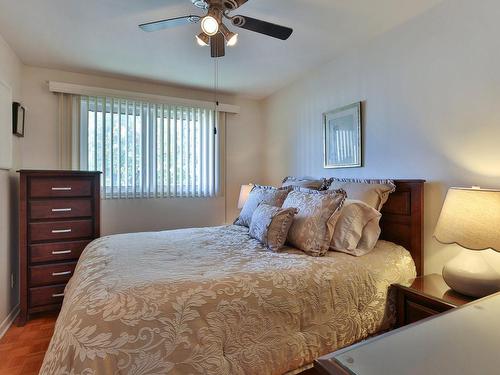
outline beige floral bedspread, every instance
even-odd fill
[[[248,236],[248,229],[236,226],[119,235],[101,238],[92,243],[84,252],[74,275],[67,287],[65,300],[40,374],[214,374],[221,375],[252,374],[281,374],[309,363],[321,355],[350,344],[387,327],[394,320],[393,303],[386,303],[388,284],[405,281],[415,276],[414,264],[406,249],[381,240],[373,252],[359,259],[346,254],[330,252],[325,258],[314,258],[288,247],[281,253],[270,252]]]

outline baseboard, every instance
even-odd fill
[[[16,318],[19,312],[19,305],[18,305],[13,308],[13,309],[0,325],[0,337],[1,339],[10,327]]]

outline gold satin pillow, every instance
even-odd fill
[[[362,201],[375,209],[380,211],[388,199],[390,194],[395,191],[395,183],[391,180],[382,180],[360,179],[340,179],[334,178],[330,185],[329,190],[336,190],[341,189],[345,190],[349,199]]]
[[[382,215],[379,211],[361,201],[346,199],[342,208],[335,226],[334,232],[330,246],[332,250],[346,253],[355,256],[361,256],[370,252],[375,246],[381,232],[379,222]]]

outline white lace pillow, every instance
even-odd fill
[[[366,254],[374,248],[381,232],[379,224],[381,213],[363,202],[354,200],[347,199],[339,214],[335,227],[330,247],[333,250],[350,254],[356,256],[361,256]]]
[[[234,224],[248,227],[250,226],[253,214],[256,208],[262,203],[268,204],[272,206],[281,207],[291,188],[277,188],[269,186],[264,186],[256,185],[250,193],[247,200],[244,205],[239,217]]]
[[[273,251],[279,251],[285,243],[289,229],[292,224],[294,217],[298,211],[294,208],[289,208],[285,209],[272,206],[263,203],[259,205],[257,209],[253,212],[249,233],[251,237],[256,239]]]
[[[346,197],[346,193],[342,190],[334,191],[315,191],[297,188],[289,193],[282,207],[285,208],[298,208],[298,213],[294,219],[291,227],[288,233],[287,239],[290,244],[302,250],[312,256],[323,256],[328,251],[333,234],[336,220],[338,216],[336,214],[341,208]]]

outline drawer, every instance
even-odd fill
[[[65,197],[83,197],[92,195],[92,180],[87,178],[68,178],[60,177],[54,178],[46,177],[33,177],[30,179],[29,194],[30,198],[42,198]]]
[[[34,266],[30,267],[30,273],[29,280],[30,286],[37,286],[67,283],[73,274],[76,266],[77,262],[70,262],[72,263],[50,264],[52,265]]]
[[[406,305],[405,324],[410,324],[429,317],[439,314],[440,312],[428,307],[412,301],[407,300]]]
[[[92,201],[89,199],[59,199],[55,200],[42,200],[32,201],[29,203],[30,219],[54,219],[63,218],[86,217],[92,216]]]
[[[29,301],[30,307],[35,307],[47,305],[62,304],[64,296],[65,284],[60,285],[45,287],[29,288]]]
[[[67,260],[77,260],[85,248],[91,241],[75,241],[73,242],[66,242],[39,244],[30,246],[30,262],[32,263],[51,262]]]
[[[402,289],[398,286],[397,293],[398,319],[398,327],[413,323],[432,316],[437,315],[454,308],[455,306],[444,301],[425,295],[419,294],[410,290]]]
[[[33,241],[61,240],[68,239],[73,239],[89,237],[93,236],[93,220],[89,219],[89,220],[58,221],[56,222],[46,222],[30,223],[29,226],[30,240]]]

